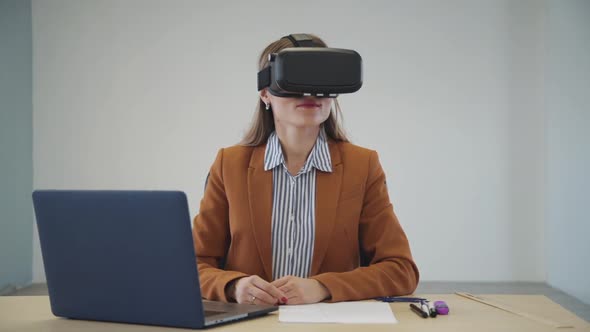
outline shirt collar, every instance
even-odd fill
[[[325,172],[332,172],[332,166],[329,148],[324,128],[322,126],[313,148],[309,156],[300,173],[309,172],[312,168],[312,167]],[[273,131],[268,139],[265,152],[264,167],[265,171],[271,170],[280,165],[285,165],[285,161],[279,139],[275,131]]]

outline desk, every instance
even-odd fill
[[[572,324],[575,328],[556,329],[498,309],[452,294],[440,294],[436,295],[416,295],[434,300],[445,300],[451,309],[450,315],[434,318],[422,319],[409,310],[408,303],[396,303],[390,304],[399,322],[395,325],[353,325],[331,324],[287,324],[278,322],[278,312],[261,318],[221,326],[210,330],[216,332],[239,331],[335,331],[339,332],[358,331],[370,332],[377,331],[435,331],[439,332],[452,331],[478,331],[565,331],[590,331],[590,324],[571,313],[542,295],[486,295],[487,298],[500,301],[515,308],[550,319]],[[53,317],[51,313],[48,296],[14,296],[10,297],[0,297],[0,331],[22,332],[27,331],[54,331],[58,332],[81,331],[89,332],[100,331],[139,331],[154,332],[158,331],[177,332],[183,329],[124,324],[72,320]]]

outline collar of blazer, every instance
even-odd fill
[[[267,280],[272,280],[272,252],[271,237],[272,215],[272,177],[273,171],[264,171],[264,157],[266,144],[253,148],[248,171],[248,190],[251,226],[255,237],[258,250],[264,266],[265,276],[260,276]],[[332,173],[318,171],[316,175],[316,188],[315,233],[312,264],[310,276],[317,275],[329,244],[334,226],[343,173],[340,149],[340,144],[330,139],[328,143],[332,162]]]

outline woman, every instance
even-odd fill
[[[220,150],[211,169],[199,214],[194,219],[193,234],[203,297],[207,299],[255,304],[296,304],[358,300],[382,296],[411,294],[417,285],[420,276],[411,255],[409,244],[390,203],[384,175],[376,152],[350,144],[338,122],[339,108],[336,99],[311,97],[287,98],[272,96],[266,88],[261,90],[257,114],[251,128],[240,145]],[[295,45],[288,39],[281,39],[270,44],[262,53],[259,60],[259,71],[268,65],[268,55]],[[312,35],[315,44],[327,47],[321,39]]]

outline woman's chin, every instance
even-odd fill
[[[320,119],[307,119],[303,121],[298,121],[295,123],[294,124],[295,127],[302,128],[315,128],[319,127],[322,123],[323,121]]]
[[[291,117],[286,121],[278,121],[284,125],[290,126],[298,128],[315,128],[319,127],[322,123],[326,121],[327,117],[317,114],[307,116],[303,116]]]

